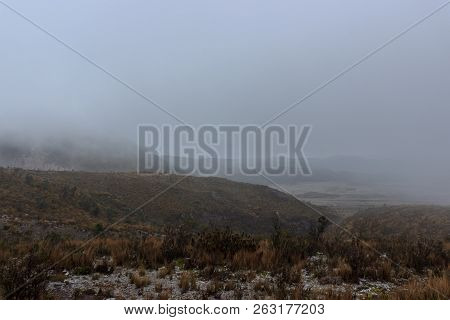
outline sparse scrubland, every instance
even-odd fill
[[[446,208],[414,207],[414,214],[402,207],[383,207],[379,219],[372,219],[378,212],[372,211],[369,219],[364,219],[366,212],[344,220],[342,224],[351,234],[332,224],[327,218],[315,216],[300,202],[297,211],[292,198],[264,187],[261,191],[267,199],[259,205],[259,211],[253,208],[261,198],[245,200],[245,196],[235,194],[232,188],[238,188],[248,196],[256,196],[257,192],[249,186],[220,180],[196,178],[179,187],[168,199],[161,196],[159,202],[107,229],[108,225],[129,213],[133,205],[128,198],[141,187],[146,189],[148,199],[157,191],[156,180],[164,186],[171,177],[146,177],[149,186],[131,175],[107,174],[48,173],[7,169],[0,169],[0,297],[10,299],[307,299],[447,299],[450,295],[448,262],[450,210]],[[196,185],[204,184],[203,189],[208,190],[208,183],[212,183],[213,194],[206,194],[205,202],[226,204],[232,217],[250,216],[244,225],[228,223],[220,218],[226,211],[208,218],[208,208],[200,204],[205,192],[182,194]],[[184,210],[178,206],[187,200],[186,210],[195,218],[194,209],[198,206],[202,212],[200,225],[188,219],[180,219],[178,223],[163,223],[147,210],[172,211],[171,220]],[[253,233],[247,232],[248,223],[266,224]],[[126,179],[141,182],[128,183],[129,191],[117,186]],[[298,230],[287,226],[292,219]],[[405,215],[412,216],[407,222],[402,220]],[[229,204],[229,196],[236,202]]]

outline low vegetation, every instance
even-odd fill
[[[277,277],[278,281],[274,286],[263,279],[254,283],[254,290],[265,296],[275,295],[280,298],[291,295],[306,296],[299,288],[294,292],[287,292],[284,287],[302,283],[302,271],[307,270],[323,284],[358,283],[361,278],[376,281],[387,281],[397,283],[401,289],[396,290],[391,297],[404,298],[415,296],[419,298],[443,298],[449,295],[448,274],[448,254],[441,243],[433,240],[412,242],[401,238],[378,240],[373,239],[365,243],[351,239],[331,237],[327,234],[303,236],[291,236],[276,228],[270,239],[224,230],[209,230],[193,234],[179,228],[162,236],[149,236],[139,239],[135,238],[119,239],[104,237],[95,240],[78,252],[69,255],[83,244],[80,240],[55,240],[47,239],[1,247],[0,268],[0,283],[3,293],[14,292],[9,298],[45,298],[45,283],[49,280],[50,274],[60,274],[67,270],[80,275],[101,272],[107,273],[109,269],[98,262],[106,256],[111,258],[112,269],[122,266],[137,269],[130,276],[130,280],[138,289],[150,284],[145,270],[159,269],[157,278],[164,279],[173,275],[178,263],[183,271],[179,280],[179,286],[184,292],[197,289],[197,277],[193,270],[201,270],[199,277],[215,280],[208,284],[206,291],[211,296],[227,287],[230,291],[234,286],[227,282],[227,276],[218,272],[222,267],[233,272],[253,270],[244,281],[253,281],[257,274],[267,272]]]
[[[3,170],[0,174],[0,198],[2,202],[0,226],[0,296],[9,299],[37,299],[60,298],[47,290],[50,282],[64,282],[73,277],[95,281],[110,277],[118,270],[128,270],[127,283],[140,292],[147,292],[145,298],[170,299],[182,294],[201,292],[201,298],[248,298],[249,289],[253,298],[296,299],[343,299],[366,298],[399,299],[445,299],[450,296],[448,258],[448,239],[443,236],[445,232],[416,236],[406,232],[356,232],[358,239],[332,226],[323,216],[310,224],[308,230],[300,234],[290,232],[280,217],[271,219],[271,233],[251,234],[229,228],[209,226],[193,229],[190,223],[181,223],[176,227],[159,227],[141,223],[137,220],[124,221],[107,230],[107,213],[116,218],[120,215],[121,202],[103,201],[77,186],[51,183],[46,175],[37,175]],[[74,292],[71,298],[93,297],[108,298],[113,294],[109,291],[89,290]],[[389,290],[359,294],[356,289],[371,281],[387,285]],[[365,231],[364,224],[358,215],[356,222],[346,221],[346,225]],[[24,190],[30,191],[29,196],[20,197]],[[444,213],[442,229],[446,229]],[[167,283],[176,283],[170,288]],[[13,194],[17,199],[9,198]]]

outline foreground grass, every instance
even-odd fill
[[[196,286],[195,276],[190,270],[202,270],[201,277],[213,279],[218,276],[214,268],[225,267],[232,271],[250,271],[258,273],[268,272],[277,277],[277,285],[270,292],[278,298],[303,298],[307,294],[298,288],[294,291],[286,290],[302,282],[302,271],[306,268],[321,283],[358,283],[361,278],[376,281],[386,281],[396,283],[398,288],[382,298],[391,299],[438,299],[449,297],[448,268],[448,255],[442,243],[432,240],[413,241],[405,239],[394,238],[362,242],[347,238],[320,234],[317,230],[304,237],[291,236],[276,227],[271,237],[258,237],[226,230],[208,230],[198,233],[190,233],[181,228],[165,229],[162,235],[151,235],[143,237],[132,236],[123,238],[104,236],[91,242],[81,250],[76,250],[84,245],[83,240],[66,239],[50,236],[41,241],[0,244],[0,285],[4,298],[23,299],[46,299],[45,286],[51,274],[58,274],[66,270],[74,274],[110,273],[117,266],[134,268],[139,271],[130,275],[130,282],[141,288],[149,284],[145,269],[159,269],[159,277],[163,278],[173,273],[174,266],[179,265],[185,270],[179,281],[181,289],[188,290]],[[351,292],[330,292],[320,292],[320,298],[341,299],[355,298]],[[269,288],[261,282],[254,290],[269,292]],[[213,284],[209,290],[213,291],[217,289]],[[387,256],[397,260],[394,264]],[[10,296],[5,296],[7,292],[15,292]]]

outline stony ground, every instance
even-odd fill
[[[326,283],[305,268],[300,271],[300,282],[280,285],[280,276],[264,272],[244,271],[232,272],[226,268],[217,268],[213,270],[183,270],[182,266],[175,266],[170,269],[166,267],[155,270],[134,269],[118,267],[108,274],[95,273],[88,275],[76,275],[67,271],[62,274],[54,275],[48,285],[47,290],[49,296],[58,299],[276,299],[282,296],[299,299],[308,298],[318,299],[330,297],[331,292],[336,296],[348,299],[372,299],[387,293],[396,287],[394,283],[370,281],[361,278],[359,283],[348,284],[338,280],[328,279]],[[319,255],[311,258],[309,264],[320,264],[323,257]]]

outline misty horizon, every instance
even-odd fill
[[[414,1],[363,3],[348,0],[343,4],[290,3],[286,6],[250,1],[214,5],[201,1],[175,7],[158,2],[146,2],[130,8],[124,1],[109,5],[105,2],[51,3],[45,0],[36,5],[16,0],[14,8],[127,84],[134,88],[174,116],[168,115],[50,37],[4,8],[0,12],[1,21],[9,26],[0,31],[4,51],[0,64],[2,89],[0,126],[2,163],[8,165],[34,151],[44,159],[31,159],[28,167],[44,168],[104,170],[111,167],[117,170],[133,170],[136,144],[136,126],[143,123],[157,124],[178,123],[174,117],[194,126],[205,124],[262,124],[273,118],[291,104],[415,22],[441,4],[435,0],[426,2]],[[407,184],[450,187],[447,165],[450,161],[450,129],[448,125],[450,93],[447,89],[450,78],[450,41],[446,34],[449,26],[448,11],[442,11],[409,32],[344,76],[273,122],[282,126],[311,124],[314,129],[305,148],[306,157],[316,160],[316,173],[325,170],[377,175],[384,179],[395,177]]]

